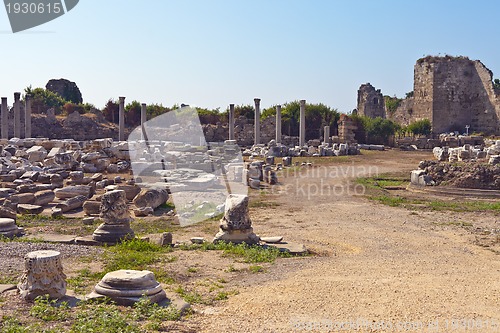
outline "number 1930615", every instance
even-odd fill
[[[41,14],[45,13],[50,14],[60,14],[63,10],[60,2],[48,3],[39,3],[29,2],[31,3],[23,2],[16,2],[14,3],[7,3],[6,6],[8,14],[14,13],[15,14]]]

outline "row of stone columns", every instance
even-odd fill
[[[259,97],[254,99],[255,106],[254,129],[254,145],[260,144],[260,101]],[[299,140],[299,145],[304,147],[305,141],[305,114],[306,100],[300,100],[300,117]],[[282,121],[281,114],[281,105],[276,105],[276,143],[281,143],[282,130],[281,125]],[[235,119],[234,114],[234,104],[230,104],[229,111],[229,140],[235,140],[234,129],[234,123]],[[328,134],[326,131],[326,126],[325,129],[325,143],[329,135],[330,129],[328,125]]]
[[[20,92],[14,92],[14,103],[13,107],[14,115],[14,137],[21,138],[21,117],[20,110],[21,104],[20,100],[21,94]],[[2,139],[9,139],[9,135],[8,116],[9,111],[6,97],[1,97],[1,118],[0,135]],[[31,138],[31,96],[27,95],[26,97],[25,112],[25,138]]]

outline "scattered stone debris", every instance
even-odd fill
[[[442,185],[451,187],[490,190],[500,190],[500,165],[494,165],[479,161],[465,161],[461,163],[451,162],[427,161],[422,161],[419,165],[419,169],[411,172],[411,183],[414,185]]]

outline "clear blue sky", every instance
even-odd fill
[[[370,82],[385,94],[402,96],[413,89],[413,66],[417,59],[425,55],[465,55],[480,60],[500,78],[500,1],[407,1],[261,0],[81,0],[74,9],[62,17],[23,33],[11,34],[6,12],[0,7],[0,96],[8,96],[10,105],[14,91],[22,91],[26,86],[43,87],[50,78],[66,78],[77,83],[85,101],[101,108],[110,97],[127,96],[127,103],[133,100],[168,105],[179,103],[225,109],[229,103],[252,104],[254,97],[261,97],[263,107],[298,99],[316,103],[321,102],[347,113],[356,107],[357,90],[362,83]]]

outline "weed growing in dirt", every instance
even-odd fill
[[[243,262],[249,263],[274,262],[279,257],[289,257],[289,254],[282,252],[278,249],[273,247],[264,247],[256,245],[248,245],[245,243],[238,244],[219,242],[214,244],[206,242],[202,244],[195,244],[183,245],[179,248],[183,250],[199,250],[203,251],[212,250],[216,250],[223,251],[223,254],[227,256],[231,256],[243,259]]]
[[[106,264],[105,269],[108,272],[123,269],[130,269],[139,270],[146,269],[147,266],[162,261],[161,254],[172,251],[172,249],[168,247],[164,247],[138,239],[132,239],[134,240],[124,241],[108,248],[108,253],[105,254],[105,260]]]
[[[71,328],[71,333],[93,333],[97,332],[104,333],[139,333],[144,331],[131,319],[133,319],[128,313],[122,312],[115,306],[111,304],[97,304],[93,303],[83,305],[77,315],[74,323]]]
[[[46,297],[36,297],[34,304],[30,310],[30,315],[36,318],[40,319],[44,321],[62,321],[66,320],[69,316],[69,312],[68,311],[69,307],[67,302],[63,302],[59,304],[54,300],[50,300]]]

